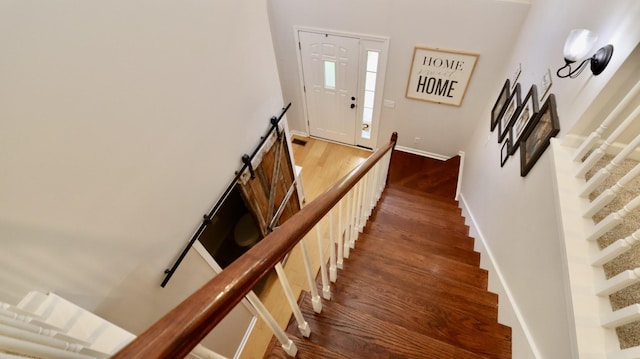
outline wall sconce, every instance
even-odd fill
[[[570,33],[565,43],[564,52],[565,65],[556,71],[559,78],[567,78],[565,77],[576,78],[584,69],[589,61],[590,63],[590,68],[593,75],[598,75],[604,71],[610,61],[613,51],[613,45],[609,44],[599,49],[593,56],[582,61],[578,67],[574,69],[571,68],[571,65],[586,56],[597,40],[597,36],[591,31],[584,29],[573,29]],[[568,73],[562,75],[561,72],[568,67]]]

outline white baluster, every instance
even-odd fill
[[[622,151],[615,156],[606,166],[602,168],[587,182],[583,188],[580,193],[580,197],[586,198],[591,193],[606,180],[615,168],[619,166],[640,144],[640,134],[634,140],[624,147]]]
[[[314,279],[309,256],[305,236],[300,242],[304,265],[307,278],[310,287],[310,291],[312,299],[311,300],[314,312],[319,313],[322,311],[322,302],[318,292],[316,284]]]
[[[587,238],[587,240],[595,240],[615,227],[622,223],[623,218],[629,213],[640,206],[640,196],[637,196],[619,211],[610,214],[596,225],[593,231]]]
[[[31,342],[1,335],[0,336],[0,348],[16,353],[20,353],[25,355],[42,358],[59,359],[88,359],[95,358],[92,356],[75,353],[61,349],[55,348],[45,345]]]
[[[329,230],[330,252],[330,260],[329,277],[331,282],[336,282],[337,278],[337,272],[335,240],[334,221],[334,209],[330,210],[328,218],[329,222]]]
[[[295,357],[297,353],[297,348],[293,342],[280,327],[276,321],[268,311],[264,305],[255,294],[252,290],[247,294],[246,298],[256,310],[261,317],[272,331],[280,343],[284,351],[291,357]]]
[[[199,359],[227,359],[227,357],[221,355],[207,348],[200,344],[198,344],[190,353],[190,355],[197,357]]]
[[[635,97],[640,91],[640,82],[638,82],[627,94],[609,114],[596,131],[593,132],[583,143],[577,150],[572,161],[578,161],[582,159],[597,142],[608,127]]]
[[[613,132],[604,142],[602,145],[592,152],[586,160],[582,163],[575,176],[578,177],[583,177],[597,162],[605,153],[607,148],[613,144],[618,137],[629,127],[640,114],[640,105],[613,131]]]
[[[640,267],[633,270],[626,270],[596,286],[596,294],[599,296],[606,296],[616,292],[620,290],[636,283],[640,282]]]
[[[344,197],[338,202],[338,222],[337,245],[337,262],[336,264],[338,269],[343,269],[344,252],[343,243],[344,238],[343,223],[343,205]]]
[[[343,246],[343,254],[344,258],[349,258],[350,252],[350,242],[352,234],[353,219],[354,203],[354,197],[355,187],[353,187],[347,195],[347,208],[346,210],[347,214],[347,218],[345,226],[345,236]]]
[[[295,319],[298,324],[298,328],[304,337],[309,337],[310,333],[310,329],[308,324],[305,319],[298,305],[294,296],[288,280],[283,267],[279,261],[274,267],[278,276],[281,285],[285,294],[285,296],[292,310]]]
[[[331,300],[331,293],[328,275],[327,272],[326,263],[324,253],[324,249],[321,230],[320,229],[320,222],[316,226],[317,241],[318,243],[320,266],[322,285],[323,298],[327,300]]]
[[[358,224],[357,228],[359,233],[362,233],[364,227],[366,207],[367,195],[369,178],[368,173],[363,177],[362,193],[361,200],[359,205],[360,209],[358,219]]]
[[[640,229],[639,229],[631,235],[625,238],[620,239],[608,246],[597,254],[594,258],[592,262],[592,266],[601,266],[627,251],[636,243],[640,241]]]
[[[626,307],[608,314],[602,318],[601,325],[607,328],[616,328],[616,327],[628,324],[632,322],[640,320],[640,304],[633,304],[633,305]]]
[[[636,346],[638,347],[633,347],[624,349],[616,350],[612,352],[608,352],[607,355],[607,359],[636,359],[640,358],[640,346]]]
[[[359,214],[360,208],[361,199],[362,179],[355,185],[355,191],[354,196],[355,194],[353,218],[352,232],[349,244],[352,250],[355,246],[355,242],[357,239],[359,234],[358,229]]]
[[[630,171],[621,178],[615,185],[608,189],[602,192],[589,206],[587,210],[583,215],[584,218],[588,218],[591,217],[614,199],[619,192],[630,182],[636,177],[640,174],[640,164],[638,164]]]

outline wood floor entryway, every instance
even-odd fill
[[[468,236],[468,230],[454,197],[458,166],[457,158],[447,161],[431,160],[400,152],[394,152],[390,170],[390,182],[339,275],[337,282],[332,284],[333,299],[324,303],[322,313],[314,314],[308,293],[303,291],[299,301],[312,333],[309,339],[302,339],[294,322],[290,321],[286,331],[299,348],[298,358],[511,358],[511,329],[497,323],[498,296],[487,291],[487,272],[479,267],[479,254],[473,251],[473,239]],[[281,348],[273,340],[265,358],[287,358]]]

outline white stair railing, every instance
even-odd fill
[[[621,349],[616,328],[640,321],[640,303],[615,305],[626,306],[612,312],[609,297],[623,291],[629,291],[631,286],[640,284],[640,268],[629,268],[606,279],[605,266],[613,262],[627,259],[640,241],[640,223],[633,223],[630,214],[640,208],[640,195],[633,194],[630,201],[623,203],[620,194],[635,189],[629,186],[640,174],[640,164],[629,166],[628,159],[638,159],[640,106],[640,81],[620,100],[601,125],[576,148],[564,145],[558,140],[552,139],[552,148],[558,209],[561,218],[570,297],[575,346],[579,358],[640,359],[640,347]],[[603,158],[606,152],[615,154],[613,159],[596,172],[594,167]],[[607,180],[616,172],[616,183],[603,188]],[[606,215],[607,207],[612,201],[618,209]],[[592,217],[601,213],[607,217],[596,223]],[[595,190],[600,192],[591,202],[587,199]],[[590,171],[595,173],[589,180],[584,179]],[[618,235],[618,239],[612,242],[610,238]]]

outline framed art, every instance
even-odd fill
[[[422,47],[415,47],[407,86],[406,97],[408,98],[456,106],[460,106],[462,102],[478,58],[479,54]]]
[[[510,81],[511,80],[507,79],[504,84],[496,101],[492,109],[491,113],[491,117],[490,130],[493,131],[497,125],[500,118],[506,108],[506,104],[510,96]]]
[[[510,151],[511,143],[509,138],[507,138],[504,142],[501,148],[501,158],[500,163],[502,168],[510,155]]]
[[[509,134],[512,146],[511,145],[509,154],[514,154],[517,148],[521,137],[530,121],[539,110],[537,93],[537,89],[536,85],[532,85],[521,105],[515,115],[515,119],[510,129]]]
[[[554,94],[550,94],[540,110],[532,120],[522,137],[520,144],[521,174],[522,177],[526,176],[549,145],[552,137],[556,136],[560,129],[556,107],[556,103]]]
[[[552,78],[551,73],[549,68],[543,76],[541,84],[541,94],[539,97],[540,100],[544,100],[552,85]]]
[[[520,84],[517,84],[514,89],[506,105],[504,112],[500,118],[498,122],[499,126],[498,138],[498,142],[501,143],[505,137],[509,134],[509,129],[515,117],[515,113],[516,113],[521,104],[521,93]]]
[[[522,65],[520,62],[516,67],[512,75],[512,79],[511,82],[512,86],[516,86],[515,85],[518,81],[520,75],[522,71]]]

